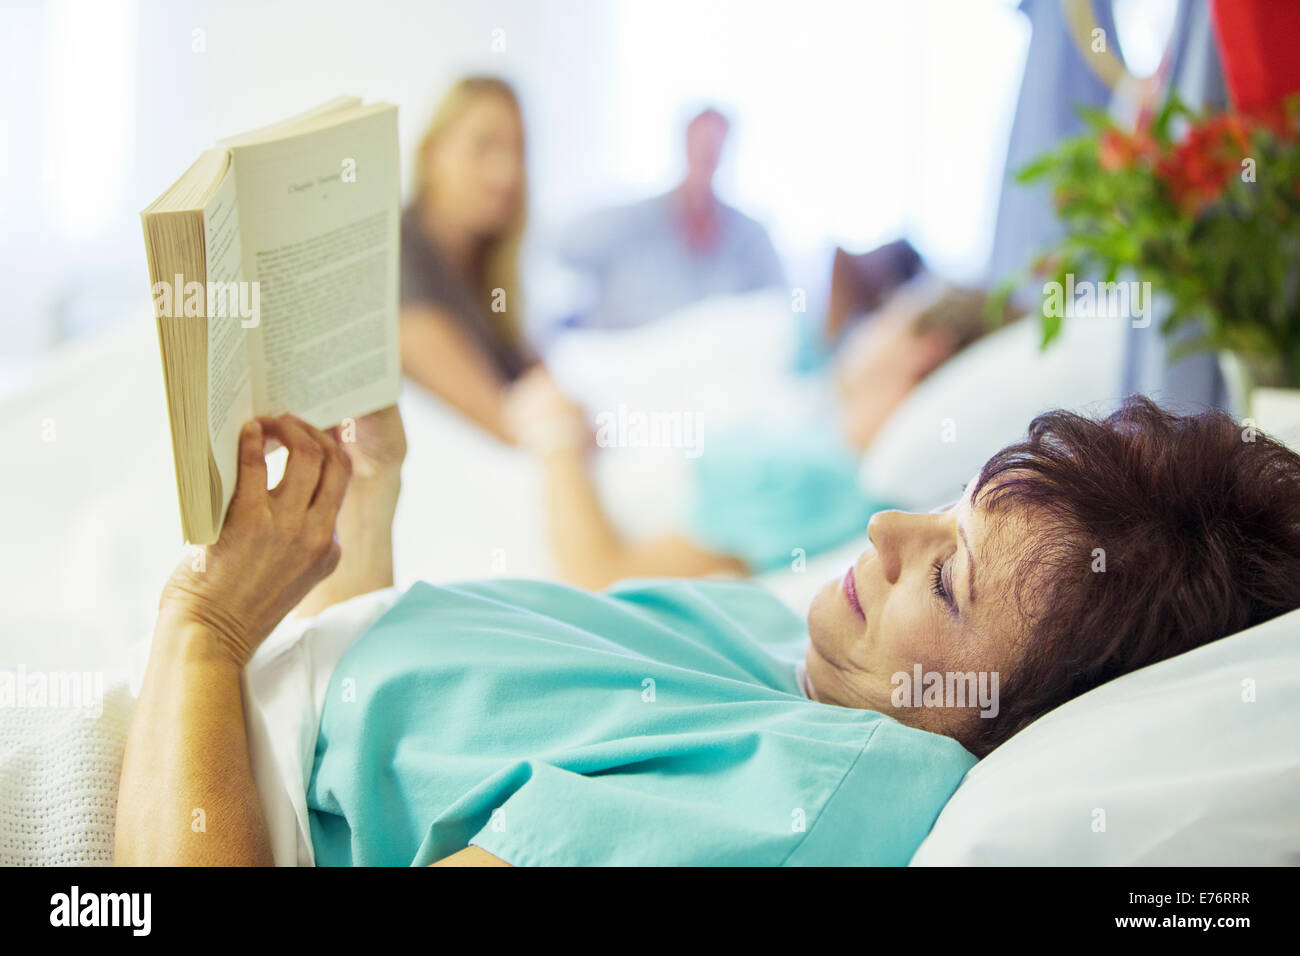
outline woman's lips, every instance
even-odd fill
[[[865,622],[865,614],[859,601],[856,589],[856,585],[854,567],[850,566],[843,580],[843,587],[848,602],[857,615]]]

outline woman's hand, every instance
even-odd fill
[[[505,402],[505,418],[513,439],[520,446],[537,455],[543,455],[558,449],[570,449],[582,447],[590,441],[590,432],[583,409],[564,395],[544,367],[538,365],[522,376],[507,392]]]
[[[246,424],[240,435],[238,479],[219,540],[206,548],[201,568],[188,559],[172,575],[161,596],[158,635],[193,633],[195,624],[210,636],[217,648],[241,668],[276,625],[319,582],[332,572],[342,556],[334,526],[352,471],[352,460],[334,438],[290,414],[273,419],[258,419]],[[266,440],[275,439],[289,450],[284,476],[274,490],[267,490]]]
[[[393,405],[354,420],[345,420],[336,431],[343,449],[352,462],[354,480],[358,482],[381,481],[396,481],[407,452],[407,444],[403,424],[397,406]]]

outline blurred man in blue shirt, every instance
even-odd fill
[[[783,269],[764,226],[718,199],[712,185],[728,130],[727,118],[710,108],[693,118],[686,128],[686,175],[681,184],[668,193],[627,206],[603,210],[575,224],[560,243],[559,254],[566,263],[593,279],[597,288],[594,304],[576,319],[577,324],[600,328],[621,328],[635,326],[712,295],[740,293],[784,283]]]

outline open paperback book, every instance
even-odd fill
[[[225,140],[206,152],[141,215],[163,366],[184,537],[193,545],[216,541],[237,480],[239,430],[250,418],[291,412],[324,429],[395,403],[400,385],[397,328],[399,257],[399,173],[396,107],[382,102],[363,106],[359,98],[343,97],[279,123]]]

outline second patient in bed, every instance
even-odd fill
[[[836,407],[829,417],[800,423],[797,430],[775,429],[762,423],[711,437],[707,454],[690,459],[692,499],[681,528],[636,541],[622,534],[602,503],[586,460],[592,446],[585,411],[566,398],[542,369],[528,374],[513,388],[506,406],[510,425],[539,460],[543,469],[549,537],[561,576],[570,583],[598,589],[622,578],[757,573],[788,564],[793,553],[814,555],[864,533],[871,515],[897,503],[876,499],[859,487],[859,458],[890,415],[918,383],[942,363],[982,335],[987,327],[984,292],[954,286],[924,273],[898,290],[845,340],[835,359]]]

